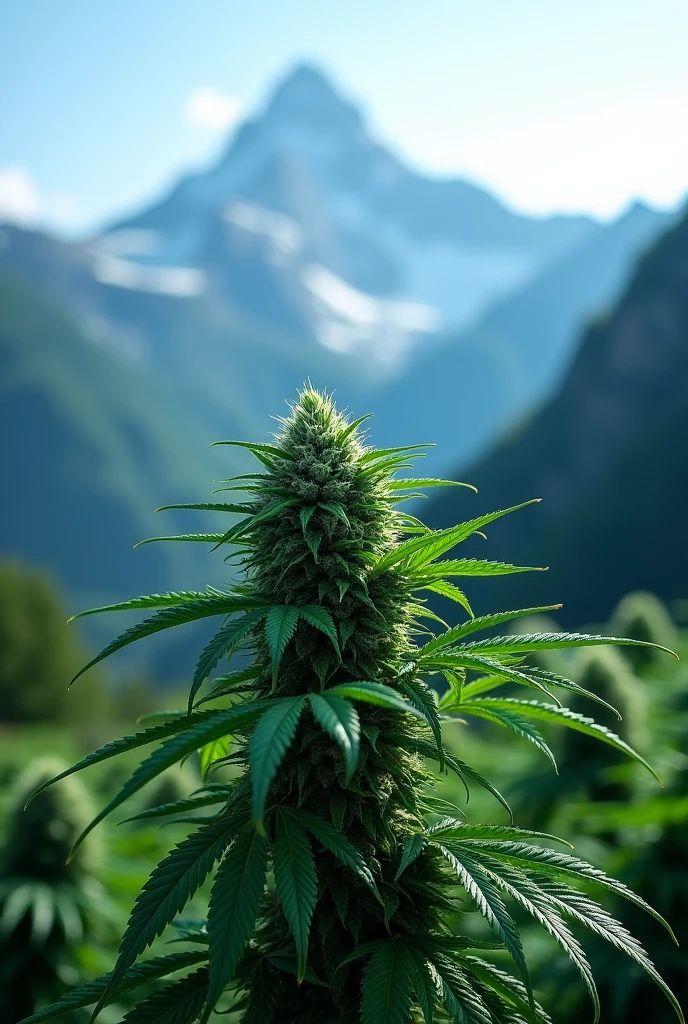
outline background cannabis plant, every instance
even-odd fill
[[[171,506],[241,514],[242,518],[223,533],[164,538],[213,544],[243,571],[233,588],[147,596],[103,610],[156,609],[113,641],[82,671],[137,640],[180,624],[219,615],[222,625],[202,651],[190,686],[188,709],[135,735],[108,743],[56,779],[114,756],[162,740],[82,835],[167,768],[200,750],[208,782],[193,796],[143,811],[146,818],[205,810],[199,826],[156,867],[135,903],[113,972],[75,991],[30,1020],[44,1021],[78,1005],[102,1007],[153,978],[167,979],[125,1017],[128,1022],[206,1022],[215,1008],[231,1006],[243,1024],[354,1024],[406,1024],[410,1021],[510,1024],[551,1019],[535,1000],[513,907],[535,919],[574,961],[597,1011],[597,991],[583,950],[572,929],[587,929],[624,951],[656,981],[683,1020],[679,1006],[640,945],[588,894],[592,888],[606,890],[663,919],[627,887],[570,853],[551,848],[563,841],[537,831],[469,822],[461,809],[436,797],[428,762],[488,790],[508,809],[501,793],[442,744],[442,719],[475,716],[521,735],[554,761],[537,725],[554,722],[646,762],[623,740],[582,713],[562,707],[553,690],[607,705],[603,698],[545,667],[525,663],[530,652],[613,643],[643,646],[643,642],[565,633],[491,635],[507,622],[553,608],[519,609],[475,618],[457,579],[529,571],[509,564],[444,556],[485,525],[523,506],[482,516],[435,532],[397,506],[431,486],[464,486],[434,479],[398,479],[417,447],[374,450],[364,445],[360,420],[350,423],[336,412],[329,398],[307,388],[272,445],[231,441],[255,454],[261,470],[228,480],[222,491],[248,493],[248,500]],[[173,921],[214,870],[207,923],[181,927],[191,951],[139,959]],[[490,943],[449,928],[458,900],[472,901],[494,934]],[[450,629],[427,606],[434,594],[457,601],[466,620]],[[239,667],[201,690],[219,662],[240,653]],[[221,764],[235,767],[232,782],[217,782],[206,772]],[[514,974],[493,963],[492,949],[509,952]],[[441,682],[439,700],[427,679]]]
[[[92,846],[82,846],[70,862],[66,863],[71,847],[93,814],[89,795],[77,779],[70,779],[65,787],[45,790],[25,811],[23,805],[37,786],[47,782],[64,766],[50,757],[32,763],[16,780],[11,794],[7,826],[0,857],[0,1013],[7,1021],[16,1021],[58,996],[65,986],[78,980],[76,948],[94,932],[94,906],[101,902],[102,893],[94,875],[98,864]]]

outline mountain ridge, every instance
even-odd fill
[[[431,455],[437,472],[465,467],[497,443],[501,434],[540,403],[560,381],[575,353],[583,323],[606,312],[617,300],[644,248],[652,243],[661,227],[670,225],[673,218],[637,202],[607,230],[574,251],[515,295],[497,303],[475,328],[442,341],[424,358],[412,357],[408,372],[388,384],[379,397],[379,411],[393,424],[398,443],[409,443],[422,433],[439,439],[454,438],[451,448]],[[417,403],[416,396],[425,393],[433,395],[432,403]],[[396,407],[405,409],[403,421],[393,415]],[[392,443],[391,432],[382,434],[383,444]]]
[[[631,281],[614,310],[590,326],[558,393],[516,428],[482,461],[462,472],[479,487],[479,514],[489,506],[502,507],[536,496],[544,499],[534,510],[507,517],[494,527],[500,556],[524,564],[551,564],[547,585],[526,576],[498,583],[503,601],[538,602],[545,592],[565,602],[560,618],[564,624],[580,624],[585,614],[603,622],[617,600],[629,589],[648,589],[666,600],[684,599],[687,592],[688,545],[683,525],[688,465],[683,439],[688,435],[688,213],[644,254]],[[441,526],[456,516],[451,497],[442,497],[429,508],[432,525]]]

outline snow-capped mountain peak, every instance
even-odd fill
[[[326,76],[312,65],[301,65],[279,82],[262,111],[239,128],[216,165],[186,177],[161,202],[112,228],[96,245],[95,275],[113,285],[191,297],[209,289],[242,313],[347,352],[361,351],[389,367],[425,333],[470,326],[497,300],[525,285],[536,273],[598,229],[588,218],[536,220],[511,213],[486,192],[463,181],[433,179],[415,174],[370,135],[360,109],[339,94]],[[123,253],[121,239],[141,236],[146,231],[147,246]],[[357,315],[346,321],[344,295]]]

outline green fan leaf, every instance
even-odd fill
[[[555,701],[556,699],[542,682],[530,672],[527,666],[523,669],[503,664],[499,661],[493,658],[471,654],[460,649],[454,648],[432,652],[428,655],[423,655],[422,650],[418,658],[418,663],[421,669],[426,671],[450,669],[466,669],[501,678],[505,680],[539,690]]]
[[[254,442],[248,442],[232,440],[225,440],[213,442],[210,447],[221,446],[232,446],[244,448],[258,457],[263,462],[266,458],[270,460],[274,458],[293,461],[294,457],[293,455],[276,446]],[[250,474],[251,478],[256,475]]]
[[[547,685],[560,688],[590,700],[604,707],[620,720],[622,716],[616,708],[597,694],[586,689],[577,683],[550,670],[528,664],[527,669],[528,675]]]
[[[578,971],[587,989],[593,1003],[595,1014],[595,1024],[599,1020],[600,1006],[597,990],[590,966],[583,950],[552,903],[536,884],[533,884],[524,872],[505,868],[496,861],[481,855],[479,868],[475,860],[470,862],[473,869],[481,871],[502,891],[509,896],[551,935],[570,959]]]
[[[79,837],[73,847],[71,857],[89,833],[108,815],[132,795],[167,769],[211,741],[234,731],[244,729],[266,710],[268,701],[256,701],[252,703],[215,713],[208,719],[167,740],[143,762],[138,767],[116,796],[108,804],[91,822]]]
[[[192,811],[223,802],[227,802],[229,795],[229,790],[204,793],[184,799],[168,802],[145,810],[122,820],[119,824],[124,824],[129,822],[154,819]]]
[[[268,791],[280,764],[295,735],[296,729],[307,698],[302,696],[273,699],[269,709],[262,717],[252,735],[249,746],[249,755],[253,786],[253,818],[258,828],[262,830],[262,818]]]
[[[438,579],[430,583],[426,583],[421,587],[413,588],[425,590],[435,593],[459,604],[469,615],[473,615],[472,609],[465,594],[457,587],[446,580]]]
[[[466,488],[478,493],[477,488],[470,484],[462,482],[435,478],[406,478],[391,480],[388,487],[392,490],[404,490],[417,488],[421,489],[450,486],[451,487],[461,487]]]
[[[390,456],[394,455],[423,450],[429,447],[435,447],[434,443],[430,443],[382,449],[372,449],[360,457],[360,463],[365,464],[382,459],[385,459]]]
[[[341,655],[336,627],[333,619],[328,610],[317,605],[309,605],[298,608],[299,616],[310,625],[320,631],[330,639],[337,654],[337,656],[341,661]]]
[[[195,696],[205,680],[213,670],[221,659],[229,656],[240,645],[242,641],[269,612],[265,610],[254,610],[245,614],[238,619],[231,621],[217,632],[206,645],[199,658],[194,674],[190,691],[188,708],[191,713]]]
[[[465,955],[461,957],[462,965],[469,975],[473,975],[483,986],[499,995],[507,1004],[513,1007],[526,1020],[530,1018],[531,1012],[525,987],[511,975],[499,969],[493,964],[471,955]],[[538,1021],[542,1024],[552,1024],[551,1018],[536,1001],[535,1006]]]
[[[250,825],[232,844],[222,862],[214,880],[209,904],[208,925],[210,960],[208,994],[202,1021],[207,1021],[218,1000],[232,977],[254,928],[260,900],[265,887],[267,868],[267,840]]]
[[[529,1005],[533,1008],[533,996],[531,982],[518,928],[506,908],[497,888],[475,861],[464,854],[462,849],[459,856],[445,844],[439,843],[439,848],[456,872],[459,881],[495,934],[504,944],[514,961],[528,992]]]
[[[361,854],[345,836],[329,822],[301,808],[290,808],[282,807],[282,813],[294,815],[301,825],[305,828],[320,842],[323,847],[333,853],[336,858],[360,877],[380,901],[379,893],[372,874]]]
[[[300,520],[302,528],[303,536],[306,537],[308,524],[312,516],[317,511],[317,505],[312,505],[310,506],[303,506],[300,511]]]
[[[559,609],[561,605],[546,606],[529,608],[486,615],[474,618],[451,629],[424,646],[423,650],[426,654],[455,643],[460,639],[469,634],[474,632],[492,628],[505,622],[514,620],[526,616],[544,614]]]
[[[244,515],[248,512],[255,511],[250,502],[246,503],[237,503],[203,502],[201,503],[188,503],[172,504],[161,506],[155,509],[155,513],[170,510],[188,510],[225,512]]]
[[[207,960],[207,950],[178,953],[155,957],[141,962],[128,970],[124,975],[119,986],[108,998],[106,1005],[123,995],[139,987],[188,967]],[[70,991],[55,1002],[23,1020],[22,1024],[39,1024],[93,1004],[101,997],[106,990],[112,975],[108,973]]]
[[[368,681],[359,681],[350,683],[342,684],[330,689],[327,693],[341,697],[356,700],[386,708],[412,714],[419,718],[425,719],[425,715],[412,705],[408,703],[392,688],[384,684]]]
[[[413,962],[412,973],[413,987],[417,1001],[421,1008],[425,1024],[433,1024],[435,1004],[438,998],[438,992],[435,977],[432,975],[426,959],[418,950],[414,949],[412,945],[408,944],[407,948]]]
[[[527,665],[522,684],[528,687],[539,689],[546,685],[563,689],[603,706],[620,720],[621,716],[618,710],[598,695],[584,688],[575,682],[549,670],[542,669],[538,666]],[[440,709],[447,710],[461,711],[463,701],[469,701],[482,694],[496,689],[503,686],[508,682],[516,681],[492,676],[487,676],[474,680],[462,687],[459,701],[444,698],[440,703]]]
[[[602,645],[622,645],[654,648],[678,657],[675,653],[660,645],[646,641],[573,633],[538,633],[534,634],[516,634],[477,641],[461,646],[458,650],[477,653],[486,652],[493,655],[512,654],[523,654],[539,650],[555,650]]]
[[[259,511],[249,516],[229,529],[216,544],[215,548],[227,543],[234,543],[243,538],[262,522],[272,518],[297,503],[296,499],[289,498],[272,502]]]
[[[305,833],[295,817],[278,809],[276,817],[276,838],[273,851],[273,864],[276,888],[295,942],[297,957],[297,982],[301,982],[305,976],[309,931],[317,896],[317,880],[314,860],[311,848]]]
[[[457,577],[488,577],[515,574],[526,572],[539,572],[546,571],[546,567],[518,566],[512,564],[473,558],[464,558],[444,561],[431,564],[427,564],[414,571],[414,576],[427,581],[438,579]]]
[[[406,837],[403,844],[401,861],[395,876],[395,882],[399,879],[408,866],[416,860],[427,846],[428,842],[426,836],[421,833],[416,833]]]
[[[343,429],[339,435],[339,439],[340,443],[348,438],[352,434],[368,419],[372,418],[373,414],[368,413],[354,420]]]
[[[36,789],[27,802],[27,806],[37,796],[47,788],[57,782],[84,769],[125,752],[150,744],[185,731],[190,728],[208,721],[218,713],[210,710],[195,713],[190,717],[182,712],[172,720],[130,736],[126,736],[106,744]]]
[[[143,638],[172,627],[211,616],[230,613],[252,607],[256,602],[247,597],[211,596],[206,595],[199,599],[163,609],[154,615],[131,627],[106,646],[103,650],[76,674],[71,681],[72,684],[89,669],[117,651]]]
[[[221,542],[223,535],[218,533],[195,533],[193,534],[184,534],[164,536],[157,536],[143,539],[135,544],[134,549],[151,543],[164,542],[187,542],[217,544]]]
[[[509,816],[510,822],[513,822],[513,813],[508,803],[501,793],[480,773],[469,765],[452,755],[448,755],[445,750],[445,758],[447,765],[458,774],[463,779],[469,779],[491,794],[505,809]]]
[[[501,698],[487,697],[482,699],[481,704],[499,711],[515,712],[520,715],[563,726],[600,740],[641,764],[661,783],[661,779],[645,759],[623,740],[606,727],[597,723],[593,720],[569,709],[545,704],[535,701],[524,701],[513,698]]]
[[[198,752],[202,779],[206,781],[210,770],[214,764],[227,756],[229,742],[231,736],[223,736],[213,740],[201,747]]]
[[[419,569],[438,558],[490,522],[534,503],[540,499],[536,499],[516,506],[479,517],[445,530],[433,531],[428,535],[412,539],[400,545],[380,558],[371,571],[373,576],[403,562],[407,562],[412,569]]]
[[[527,839],[537,839],[555,843],[573,848],[568,842],[555,835],[532,830],[506,826],[479,824],[472,824],[462,821],[449,818],[427,828],[423,834],[428,841],[445,843],[449,840],[456,840],[462,842],[478,842],[486,840],[495,841],[523,841]]]
[[[255,689],[255,681],[259,674],[259,669],[253,666],[249,668],[236,671],[223,676],[217,677],[213,680],[214,688],[196,702],[196,707],[216,699],[236,693],[249,692]]]
[[[360,724],[358,714],[350,702],[326,690],[323,694],[310,693],[309,702],[315,719],[321,726],[338,744],[343,754],[346,766],[346,782],[350,781],[358,763],[360,740]]]
[[[639,941],[634,938],[623,925],[592,900],[577,890],[562,884],[538,877],[536,884],[539,888],[563,915],[584,926],[607,941],[616,948],[627,955],[645,971],[669,1000],[680,1021],[684,1021],[683,1012],[674,994],[661,977]]]
[[[276,684],[278,670],[282,656],[287,645],[293,636],[299,617],[299,611],[296,607],[288,605],[278,605],[270,608],[267,612],[265,630],[266,639],[271,656],[272,672],[272,682],[273,690]]]
[[[676,943],[673,931],[664,918],[641,897],[619,880],[610,877],[601,870],[569,854],[520,843],[482,840],[479,845],[493,856],[507,862],[515,861],[543,873],[557,875],[571,875],[581,880],[590,881],[628,900],[649,914],[665,928]]]
[[[444,753],[441,726],[434,694],[423,682],[400,682],[400,689],[408,698],[411,703],[422,715],[433,733],[437,746],[440,771],[444,771]]]
[[[413,992],[413,971],[414,963],[402,939],[393,939],[377,942],[365,967],[363,977],[363,991],[361,1007],[361,1024],[408,1024]]]
[[[551,749],[537,730],[526,718],[512,711],[498,710],[478,700],[472,702],[463,700],[459,706],[462,715],[473,715],[500,725],[514,732],[534,744],[549,760],[555,772],[558,772],[556,761]]]
[[[240,806],[236,811],[225,814],[208,824],[204,825],[173,849],[154,870],[137,898],[120,946],[118,960],[98,1003],[97,1010],[105,1006],[118,991],[123,980],[139,955],[163,932],[165,928],[183,909],[205,880],[215,864],[221,857],[247,819],[248,811]]]
[[[195,1024],[203,1006],[208,984],[208,971],[203,969],[187,977],[170,983],[147,997],[144,1001],[128,1012],[122,1018],[123,1024]]]
[[[444,1004],[455,1019],[470,1024],[492,1024],[493,1018],[487,1006],[469,977],[460,965],[440,952],[435,952],[431,962],[442,985],[442,997]]]
[[[338,518],[350,528],[350,522],[342,505],[338,502],[319,502],[318,507],[327,511]]]
[[[121,602],[82,611],[70,617],[66,622],[70,623],[78,619],[91,615],[114,611],[127,611],[148,608],[156,608],[169,607],[205,599],[209,596],[207,592],[199,591],[181,591],[147,595]]]

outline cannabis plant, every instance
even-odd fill
[[[188,708],[155,726],[105,745],[54,780],[146,744],[159,743],[83,835],[168,767],[199,751],[207,772],[218,765],[234,766],[233,782],[212,777],[191,798],[144,811],[148,816],[204,812],[200,825],[155,868],[135,903],[113,972],[70,994],[35,1020],[46,1020],[71,1007],[95,1004],[96,1013],[124,991],[155,978],[168,979],[127,1016],[127,1021],[207,1022],[214,1009],[232,1008],[242,1024],[354,1024],[406,1024],[410,1021],[514,1024],[551,1019],[535,999],[513,908],[532,916],[572,958],[597,1009],[597,991],[583,950],[570,926],[590,929],[623,951],[652,977],[682,1016],[677,1002],[641,947],[588,893],[592,887],[617,893],[666,923],[630,889],[570,853],[553,849],[560,839],[535,831],[469,821],[461,809],[436,796],[430,764],[489,791],[509,811],[502,794],[443,744],[443,719],[476,716],[522,735],[553,760],[537,723],[556,723],[599,739],[641,762],[642,758],[608,729],[561,705],[553,690],[600,699],[559,674],[524,663],[529,651],[635,641],[571,634],[492,635],[506,622],[551,608],[507,611],[475,618],[458,579],[526,571],[510,564],[446,556],[465,539],[518,507],[480,516],[452,528],[432,531],[403,509],[403,502],[447,481],[399,477],[422,446],[376,450],[366,445],[360,424],[337,413],[328,397],[307,388],[282,424],[274,444],[225,441],[253,452],[261,470],[230,479],[222,490],[248,494],[247,500],[173,506],[242,516],[224,532],[160,539],[210,544],[241,569],[239,581],[225,589],[146,596],[101,610],[156,609],[109,644],[85,669],[137,640],[180,624],[217,616],[222,624],[201,652],[190,686]],[[177,917],[213,871],[207,924],[181,924],[192,950],[139,959]],[[466,899],[482,914],[492,935],[489,943],[450,926]],[[464,614],[462,624],[449,629],[430,609],[435,594],[455,600]],[[240,664],[202,689],[220,662],[240,654]],[[494,948],[510,956],[514,973],[495,965]],[[526,699],[501,694],[509,683],[530,690]]]
[[[62,766],[51,759],[41,759],[29,765],[16,781],[11,794],[3,847],[0,853],[0,1002],[2,1019],[13,1023],[57,996],[66,985],[78,979],[75,960],[76,948],[93,929],[93,903],[102,895],[94,875],[93,850],[82,846],[71,862],[66,864],[70,849],[91,817],[90,798],[77,778],[71,780],[63,788],[46,790],[24,812],[24,803],[39,784],[48,782]]]

